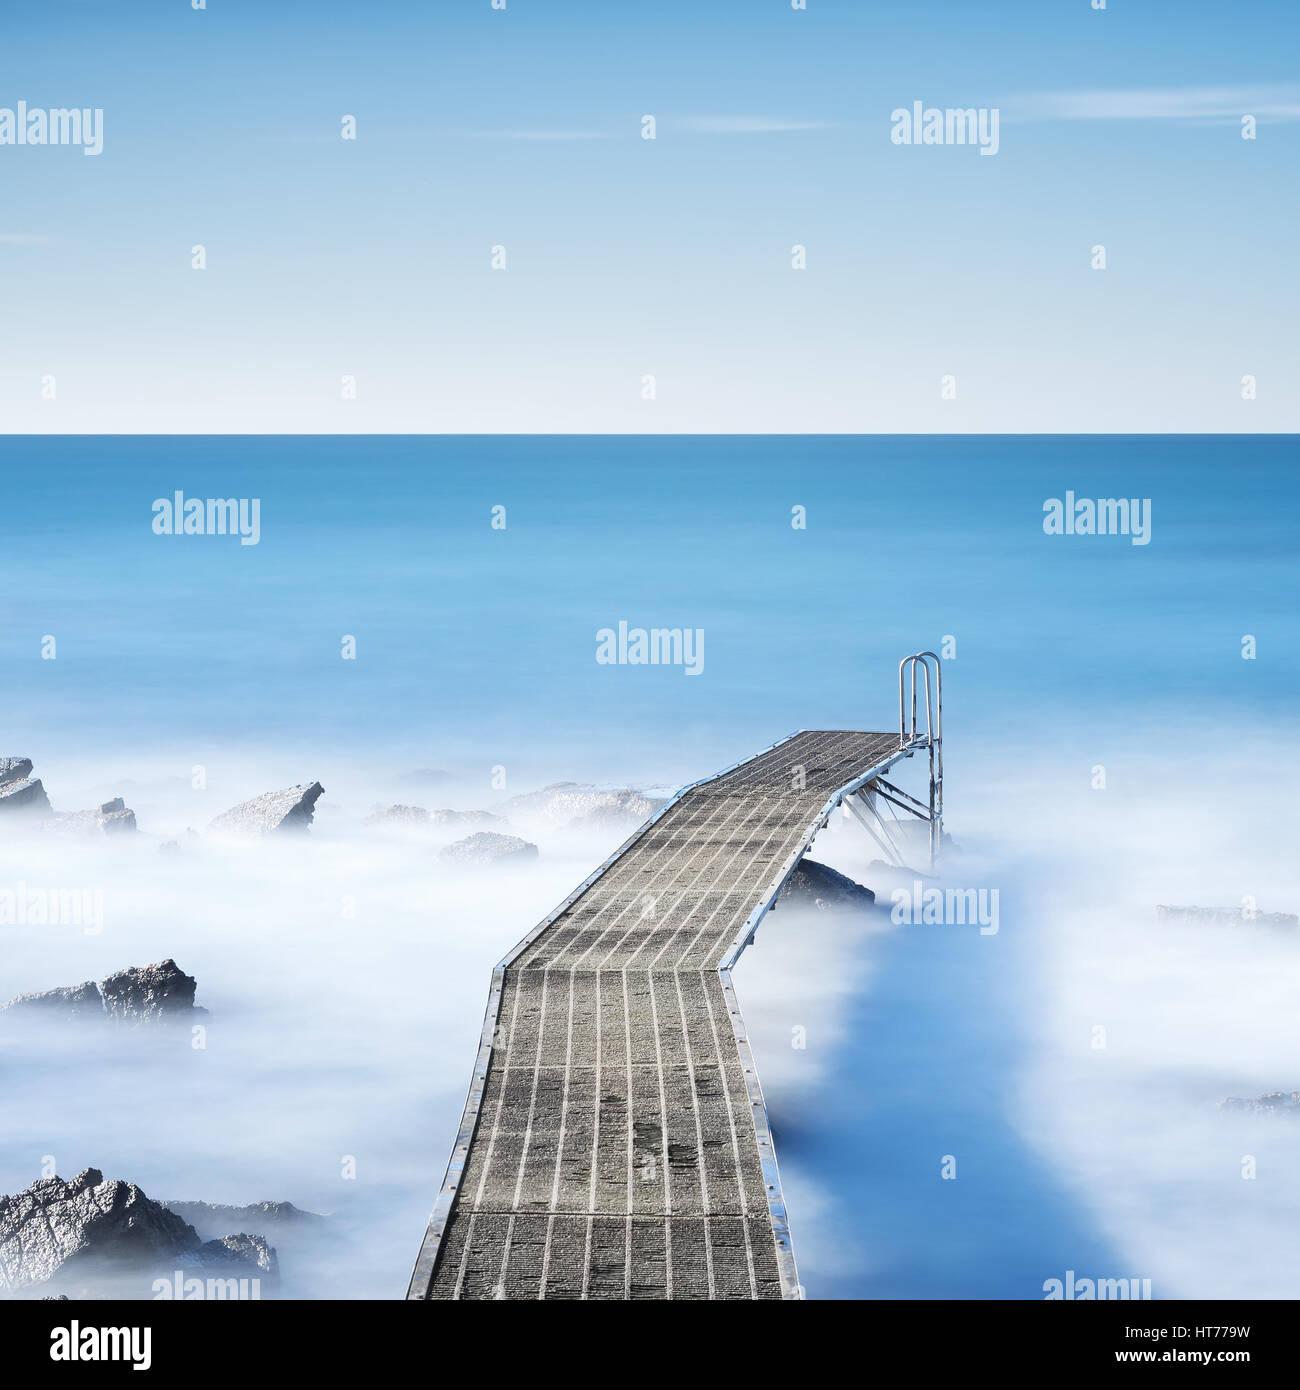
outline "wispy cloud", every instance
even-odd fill
[[[1300,121],[1300,88],[1293,86],[1273,87],[1209,87],[1032,93],[1007,100],[1002,109],[1003,121],[1100,120],[1160,120],[1203,121],[1236,120],[1247,114],[1263,121]]]
[[[559,142],[601,140],[613,138],[612,133],[601,131],[540,129],[520,128],[520,129],[471,131],[464,133],[471,138],[514,141]]]
[[[699,133],[722,134],[754,134],[819,130],[829,128],[833,123],[824,121],[753,116],[724,116],[720,117],[689,117],[677,122],[682,128]]]

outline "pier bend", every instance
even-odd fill
[[[463,1119],[409,1286],[410,1299],[797,1299],[802,1297],[766,1107],[730,971],[818,832],[843,804],[896,862],[898,811],[928,823],[931,864],[943,840],[940,659],[927,651],[900,662],[898,732],[804,731],[677,793],[496,966]],[[919,753],[929,755],[929,803],[914,799],[884,778],[896,764]],[[925,727],[918,720],[918,672],[924,692]]]

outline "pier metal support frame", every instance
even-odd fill
[[[935,870],[943,843],[942,687],[941,658],[929,650],[904,657],[898,667],[899,703],[899,747],[910,759],[917,751],[928,754],[928,802],[923,802],[879,775],[872,778],[843,799],[845,809],[880,847],[889,863],[899,867],[916,868],[908,863],[893,828],[905,823],[904,816],[914,817],[928,824],[929,869]],[[917,676],[918,668],[921,673],[924,692],[924,727],[920,721],[921,707]]]

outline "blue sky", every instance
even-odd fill
[[[828,0],[632,5],[597,3],[276,4],[63,2],[7,15],[0,105],[103,107],[104,152],[0,146],[0,402],[6,429],[20,431],[1292,431],[1297,425],[1296,169],[1300,167],[1300,18],[1290,4],[1143,3],[882,4]],[[912,104],[999,109],[1000,151],[893,145],[889,113]],[[1257,115],[1258,139],[1241,140],[1240,115]],[[357,141],[339,139],[344,114],[357,117]],[[207,270],[190,269],[192,245],[206,246]],[[1090,269],[1095,244],[1107,247],[1107,270]],[[1258,399],[1240,399],[1244,375],[1257,378]],[[794,245],[807,247],[807,270],[791,270]],[[643,115],[656,116],[656,140],[639,137]],[[490,269],[494,245],[506,247],[507,270]],[[357,399],[341,400],[343,376],[356,378]],[[956,400],[941,399],[943,376],[956,377]]]

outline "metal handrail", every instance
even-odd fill
[[[943,780],[942,755],[942,690],[941,661],[938,655],[930,651],[923,651],[903,658],[899,665],[899,696],[900,748],[922,741],[918,727],[917,682],[916,670],[919,665],[924,675],[926,726],[923,742],[929,753],[929,776],[930,844],[932,865],[937,857],[942,838],[942,802]],[[910,718],[905,693],[906,676],[910,673]],[[933,688],[931,681],[931,661],[934,669]]]
[[[926,741],[942,742],[942,700],[940,659],[934,652],[924,651],[903,658],[899,664],[899,709],[901,746],[916,741],[919,736],[917,724],[917,694],[916,667],[920,665],[925,677],[926,707]],[[909,671],[911,678],[910,722],[905,701],[905,680]],[[930,674],[930,661],[934,662],[934,688],[932,692]]]

